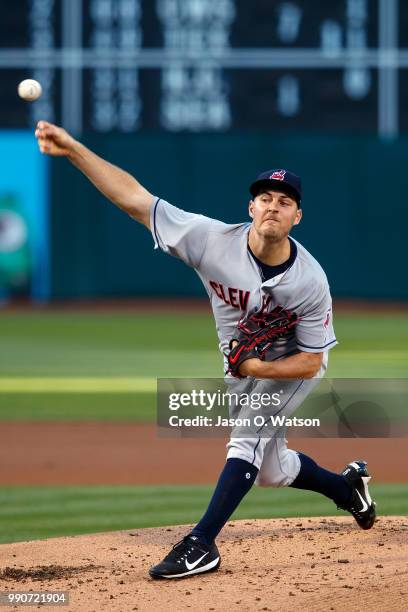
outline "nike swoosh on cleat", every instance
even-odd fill
[[[361,495],[357,489],[356,490],[356,491],[363,505],[363,507],[361,511],[364,512],[368,509],[368,505]]]
[[[195,562],[190,564],[187,560],[185,562],[186,568],[190,571],[196,567],[209,553],[207,551],[205,554],[196,561]]]

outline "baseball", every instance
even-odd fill
[[[38,81],[31,79],[26,79],[21,82],[18,86],[18,95],[23,99],[27,101],[35,101],[40,97],[42,93],[42,89],[41,85]]]

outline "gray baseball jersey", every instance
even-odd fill
[[[323,365],[313,380],[286,381],[282,390],[282,381],[227,378],[226,382],[240,392],[256,393],[267,389],[270,394],[284,390],[277,413],[290,416],[304,400],[326,370],[328,352],[337,342],[333,331],[331,297],[326,276],[317,261],[295,240],[296,255],[291,266],[283,272],[264,282],[258,264],[248,249],[248,235],[251,223],[227,224],[201,215],[183,211],[160,199],[156,199],[151,208],[150,226],[156,247],[182,260],[196,270],[205,287],[211,301],[221,350],[226,355],[238,321],[245,313],[255,308],[270,310],[278,304],[294,312],[300,317],[295,336],[274,342],[275,359],[301,351],[324,353]],[[243,431],[237,426],[232,428],[231,436],[227,446],[227,458],[240,458],[256,466],[259,470],[256,484],[263,486],[287,486],[295,479],[300,469],[299,455],[287,447],[284,427],[270,427],[267,431],[250,428]]]
[[[248,311],[260,307],[268,311],[278,305],[297,313],[300,318],[294,337],[277,341],[273,347],[278,358],[300,351],[325,353],[322,371],[327,367],[327,351],[336,345],[332,319],[332,304],[328,282],[323,269],[305,248],[295,240],[297,254],[290,268],[263,283],[258,265],[248,249],[248,234],[251,223],[228,224],[202,215],[184,211],[157,197],[151,209],[151,229],[156,248],[181,259],[196,271],[203,283],[209,296],[215,320],[221,351],[225,354],[239,319]]]

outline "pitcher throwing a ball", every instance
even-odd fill
[[[209,296],[225,361],[226,375],[231,392],[252,394],[256,392],[280,393],[281,401],[275,413],[288,417],[297,409],[327,370],[328,351],[337,344],[334,333],[331,298],[327,279],[320,265],[304,247],[290,236],[292,227],[299,224],[302,218],[300,177],[286,169],[269,170],[259,175],[250,186],[249,222],[230,224],[179,209],[151,193],[129,174],[99,157],[57,126],[40,121],[35,132],[41,152],[55,156],[64,156],[84,174],[104,196],[151,231],[155,247],[181,259],[198,273]],[[315,491],[331,499],[338,507],[350,512],[362,529],[371,529],[375,520],[375,507],[368,490],[369,475],[364,461],[351,461],[340,475],[326,470],[305,454],[289,449],[281,427],[259,428],[246,434],[233,429],[227,448],[227,459],[207,509],[199,522],[169,553],[162,561],[150,569],[151,578],[180,578],[218,569],[221,558],[215,541],[222,528],[253,485],[276,487],[287,486]]]

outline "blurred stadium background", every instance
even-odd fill
[[[34,421],[152,422],[155,418],[155,376],[219,376],[221,370],[214,328],[199,279],[181,263],[155,250],[150,235],[105,201],[83,177],[64,160],[41,157],[32,132],[38,118],[61,124],[102,156],[132,172],[151,191],[185,209],[233,222],[245,220],[249,183],[262,169],[287,166],[302,176],[304,185],[304,220],[294,234],[321,262],[329,278],[337,309],[336,330],[341,343],[331,356],[332,377],[407,377],[408,334],[405,220],[408,188],[408,4],[394,0],[144,0],[24,0],[9,4],[0,21],[0,71],[2,79],[0,126],[0,304],[0,420],[28,425]],[[61,489],[12,487],[12,462],[8,446],[1,457],[0,494],[5,540],[79,531],[196,520],[209,490],[195,486],[192,513],[178,514],[181,489],[134,487],[120,493],[123,503],[114,505],[120,489],[87,488]],[[382,485],[383,512],[406,513],[406,485]],[[45,92],[40,100],[30,105],[17,98],[16,86],[23,78],[39,79]],[[300,495],[298,505],[302,514],[332,513],[332,507]],[[287,513],[293,502],[279,506],[278,492],[253,492],[252,501],[270,495],[275,512]],[[271,515],[271,506],[248,501],[247,515]],[[35,482],[28,453],[27,464],[27,485]],[[57,515],[62,517],[56,528],[49,525]],[[167,501],[156,516],[159,498]],[[9,445],[20,438],[15,429]],[[186,484],[184,502],[192,497]],[[407,469],[406,453],[401,462]]]

